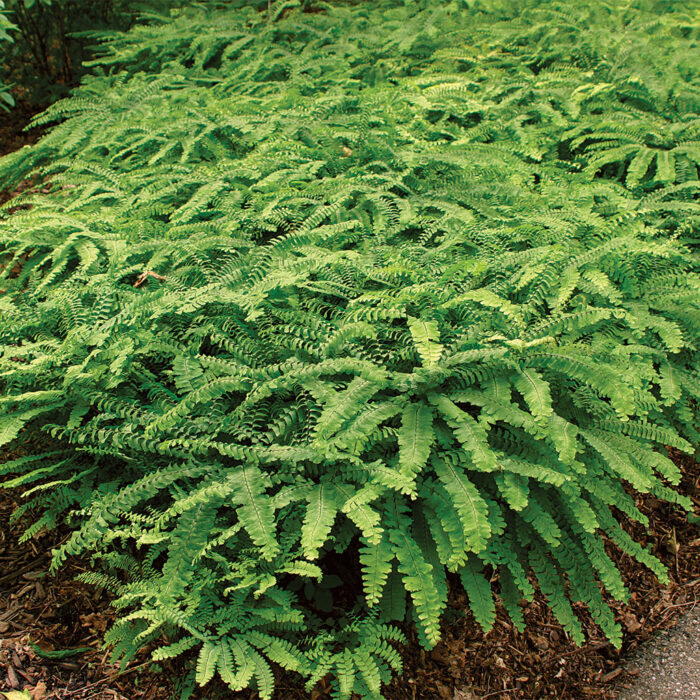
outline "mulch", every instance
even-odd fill
[[[75,577],[86,570],[84,562],[72,561],[55,576],[47,575],[51,549],[67,538],[66,530],[40,534],[24,543],[18,542],[23,529],[18,523],[10,524],[10,515],[20,502],[17,492],[0,492],[0,691],[21,690],[29,692],[33,700],[137,700],[163,700],[171,696],[171,682],[152,673],[141,674],[143,660],[138,661],[128,673],[119,675],[119,666],[110,662],[109,656],[100,645],[100,638],[113,620],[114,613],[104,592],[75,581]],[[47,652],[88,647],[92,650],[72,657],[53,660],[41,658],[35,647]]]

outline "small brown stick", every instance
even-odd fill
[[[661,616],[667,611],[672,610],[677,608],[681,608],[689,606],[694,606],[698,605],[698,600],[694,600],[689,602],[685,603],[676,604],[668,606],[662,610],[659,614]],[[668,618],[664,618],[657,624],[662,624]]]
[[[45,557],[43,556],[34,560],[28,564],[20,568],[15,571],[0,577],[0,583],[4,583],[15,579],[34,568]]]
[[[145,666],[149,665],[152,661],[147,661],[127,669],[112,676],[101,679],[88,685],[82,687],[73,691],[68,691],[68,694],[64,697],[69,697],[74,695],[99,686],[105,683],[110,683],[115,680]]]
[[[140,274],[136,280],[133,286],[138,287],[142,285],[150,277],[151,277],[160,281],[165,281],[166,279],[165,277],[151,270],[147,270]]]
[[[558,660],[562,658],[581,653],[590,651],[594,651],[605,647],[610,645],[610,642],[601,642],[593,645],[589,645],[582,647],[576,649],[553,657],[545,661],[545,663],[551,663]]]
[[[487,698],[492,697],[503,694],[515,692],[519,689],[515,688],[510,688],[489,693],[486,695],[482,696],[481,700],[485,700]]]

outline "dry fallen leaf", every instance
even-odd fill
[[[42,681],[36,684],[36,686],[32,692],[32,700],[41,700],[45,697],[47,690],[47,685]]]
[[[451,659],[451,655],[447,649],[444,645],[440,645],[431,651],[431,658],[439,663],[446,665],[449,665]]]
[[[642,625],[634,614],[630,612],[626,612],[622,617],[622,621],[626,628],[631,634],[641,629]]]
[[[453,694],[451,690],[447,686],[443,684],[438,682],[436,684],[436,688],[441,699],[442,700],[453,700]]]
[[[454,689],[453,694],[453,700],[477,700],[476,696],[470,691],[466,690]]]

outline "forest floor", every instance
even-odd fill
[[[41,131],[37,128],[25,131],[26,126],[35,114],[41,111],[43,107],[24,102],[19,102],[11,112],[0,111],[0,155],[16,150],[27,144],[33,143],[41,136]]]
[[[495,627],[485,635],[466,610],[464,592],[451,594],[441,643],[429,653],[421,649],[413,638],[405,651],[405,672],[385,691],[389,700],[534,700],[539,698],[580,699],[667,700],[700,698],[700,689],[690,686],[694,663],[700,675],[700,529],[669,505],[649,496],[637,498],[639,507],[650,518],[650,529],[622,520],[630,534],[649,548],[669,567],[670,585],[661,585],[648,570],[612,548],[608,549],[622,572],[631,593],[629,604],[612,604],[625,632],[622,650],[615,650],[590,621],[586,622],[587,645],[577,648],[562,630],[540,597],[524,609],[528,627],[522,635],[514,629],[501,609]],[[55,575],[47,574],[51,550],[70,535],[66,529],[40,533],[23,543],[19,540],[27,521],[10,523],[10,515],[20,502],[19,493],[0,490],[0,692],[25,691],[32,700],[168,700],[175,695],[174,679],[183,673],[182,662],[149,666],[146,650],[124,670],[111,661],[99,641],[115,617],[108,594],[74,581],[76,576],[90,568],[87,561],[71,561]],[[0,155],[37,140],[38,132],[22,133],[22,126],[32,114],[26,106],[10,116],[0,114]],[[685,475],[680,489],[700,506],[700,466],[691,459],[675,455]],[[300,700],[310,698],[292,679],[281,678],[276,700]],[[250,692],[236,694],[209,687],[192,698],[254,698]],[[78,654],[51,658],[50,651],[83,648]],[[322,687],[311,692],[311,700],[329,697]],[[0,203],[15,193],[0,193]],[[678,630],[668,631],[681,620]],[[36,183],[25,183],[18,191]]]

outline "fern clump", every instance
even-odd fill
[[[106,638],[126,661],[148,643],[156,660],[193,652],[197,683],[219,676],[234,690],[253,686],[263,698],[273,695],[275,665],[302,674],[309,687],[331,673],[336,698],[381,697],[381,687],[400,667],[398,622],[414,624],[424,647],[437,644],[452,571],[465,588],[473,614],[485,630],[495,621],[494,590],[519,629],[524,625],[520,604],[540,587],[561,624],[578,644],[584,633],[570,601],[582,601],[610,641],[619,646],[622,634],[605,598],[626,599],[624,582],[605,549],[605,537],[665,579],[663,566],[618,524],[619,513],[645,523],[630,492],[650,493],[689,510],[690,501],[672,489],[681,475],[663,447],[690,452],[698,441],[694,409],[698,397],[697,156],[697,27],[680,5],[639,0],[632,4],[527,2],[451,3],[383,1],[293,8],[294,3],[185,10],[104,40],[93,77],[36,121],[55,124],[41,141],[0,161],[4,185],[39,169],[51,193],[21,196],[6,205],[0,228],[3,293],[0,297],[0,443],[10,443],[26,424],[47,433],[46,449],[0,466],[6,486],[23,488],[27,501],[18,511],[39,514],[25,536],[67,520],[74,534],[54,552],[53,566],[82,553],[100,565],[84,579],[110,587],[123,614]]]

